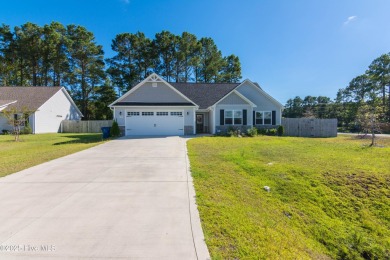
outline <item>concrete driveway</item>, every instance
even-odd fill
[[[162,137],[160,138],[133,138],[115,140],[84,151],[45,163],[0,179],[0,259],[50,258],[77,259],[89,258],[162,259],[208,259],[209,255],[205,243],[195,202],[193,188],[186,151],[186,139],[178,137]]]

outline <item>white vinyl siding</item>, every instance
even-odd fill
[[[182,102],[189,103],[189,101],[182,96],[173,89],[162,82],[156,82],[157,86],[153,87],[154,83],[146,82],[141,86],[133,92],[128,95],[128,96],[121,100],[121,102]]]
[[[60,132],[61,128],[61,124],[62,120],[81,120],[80,116],[76,109],[72,104],[63,91],[66,90],[60,90],[41,106],[35,113],[34,123],[34,127],[31,127],[36,131],[33,133],[53,133]]]
[[[281,122],[281,112],[282,106],[278,105],[264,94],[263,95],[263,90],[259,90],[257,86],[254,86],[248,83],[247,83],[237,88],[237,91],[243,95],[251,101],[258,106],[253,110],[260,111],[275,111],[275,117],[276,121],[275,124],[280,126]]]

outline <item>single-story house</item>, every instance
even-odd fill
[[[157,74],[153,73],[114,102],[108,106],[113,110],[115,119],[124,135],[185,135],[203,133],[209,133],[214,134],[226,131],[231,127],[238,128],[244,131],[253,126],[262,127],[274,127],[281,124],[282,105],[268,94],[256,83],[246,79],[241,83],[171,83],[164,80]]]
[[[27,110],[31,112],[28,120],[34,134],[35,133],[53,133],[60,132],[61,124],[62,120],[81,120],[82,114],[64,87],[0,87],[0,132],[3,130],[12,130],[12,126],[8,124],[7,119],[3,116],[1,111],[11,110],[11,109],[21,113]]]

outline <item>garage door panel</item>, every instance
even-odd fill
[[[179,110],[158,110],[152,111],[132,110],[128,110],[126,114],[126,135],[184,135],[184,122],[183,111]]]

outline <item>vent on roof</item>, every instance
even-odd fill
[[[157,83],[153,82],[155,83],[152,83],[152,87],[157,87]]]

